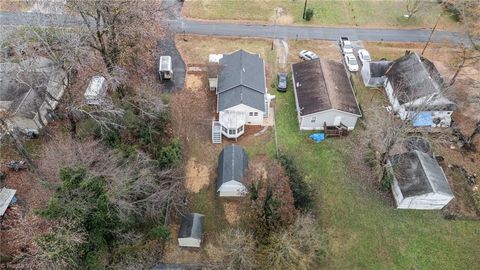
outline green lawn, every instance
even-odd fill
[[[345,150],[347,140],[356,134],[340,139],[328,139],[320,144],[312,144],[307,137],[308,133],[299,132],[296,117],[293,92],[290,88],[286,94],[273,91],[277,98],[276,111],[277,125],[280,148],[295,157],[296,161],[306,174],[307,178],[315,188],[318,195],[319,221],[326,234],[328,242],[328,253],[324,268],[329,269],[472,269],[479,267],[480,249],[480,222],[446,221],[438,211],[400,211],[387,206],[386,201],[373,192],[368,192],[360,186],[361,181],[350,178],[343,153],[357,150],[351,149]]]
[[[406,12],[406,1],[399,1],[387,0],[383,1],[367,0],[340,0],[336,1],[316,0],[309,0],[307,6],[314,9],[314,15],[311,21],[307,22],[302,19],[304,5],[304,1],[280,0],[191,0],[184,3],[184,14],[189,17],[202,19],[215,20],[234,20],[267,21],[273,22],[275,13],[275,8],[281,8],[284,16],[277,22],[282,23],[292,23],[316,25],[338,25],[372,27],[433,27],[437,17],[442,11],[441,6],[434,1],[423,1],[423,6],[420,12],[415,17],[408,21],[403,16]],[[452,28],[457,24],[448,16],[444,16],[441,21],[439,27]]]

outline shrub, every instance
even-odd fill
[[[243,270],[258,269],[256,258],[256,242],[253,235],[242,230],[231,228],[220,234],[215,244],[209,243],[206,248],[206,251],[211,261],[219,264],[218,269],[239,270]]]
[[[451,18],[457,22],[460,22],[462,19],[462,15],[460,11],[455,4],[447,2],[444,2],[443,5],[445,10],[450,13]]]
[[[153,240],[158,240],[167,241],[171,239],[171,236],[170,231],[167,226],[159,225],[149,230],[151,231],[149,231],[147,234],[147,238]]]
[[[246,202],[247,209],[245,210],[246,218],[250,220],[249,224],[259,241],[266,241],[270,233],[281,227],[291,224],[295,220],[296,212],[293,195],[289,185],[289,180],[283,169],[279,163],[265,158],[256,158],[252,163],[247,174],[246,181],[247,187],[249,188],[250,200]]]
[[[167,146],[162,148],[160,152],[158,159],[157,157],[158,165],[162,168],[170,168],[175,166],[179,164],[182,159],[183,153],[182,149],[183,149],[181,142],[177,139],[175,139]]]
[[[377,160],[376,155],[374,149],[370,148],[369,147],[364,157],[364,162],[371,168],[372,168],[376,167],[378,163]]]
[[[315,225],[316,221],[310,214],[303,214],[298,216],[295,222],[285,230],[278,232],[271,237],[271,244],[266,247],[268,262],[268,268],[275,269],[316,269],[316,267],[324,258],[326,253],[326,249],[323,237],[317,229]]]
[[[279,159],[281,164],[285,171],[288,177],[289,181],[290,188],[292,192],[294,199],[294,204],[296,209],[303,210],[308,210],[313,208],[313,191],[309,184],[305,182],[303,174],[300,171],[295,164],[293,159],[289,156],[285,155],[281,155]]]
[[[306,21],[310,21],[312,18],[314,14],[314,10],[311,8],[307,8],[306,12],[305,13],[305,19]]]
[[[119,222],[117,214],[109,200],[106,193],[105,182],[102,178],[96,177],[87,177],[85,168],[77,167],[65,168],[60,171],[61,185],[57,190],[45,209],[41,210],[40,214],[48,218],[60,221],[60,224],[54,233],[45,235],[39,239],[38,243],[45,253],[54,253],[61,252],[67,254],[75,254],[69,262],[66,255],[62,255],[61,260],[65,260],[71,266],[75,266],[76,258],[85,264],[93,267],[101,265],[101,259],[98,255],[104,253],[113,238],[113,231],[119,228]],[[68,246],[68,242],[72,241],[76,239],[77,232],[85,232],[85,240],[81,245],[73,246],[73,250],[64,246]],[[57,233],[62,230],[65,230],[63,236]],[[69,224],[69,226],[62,226],[61,224]]]
[[[391,187],[391,185],[393,181],[393,174],[389,172],[387,172],[383,177],[381,183],[381,189],[384,191],[388,191]]]

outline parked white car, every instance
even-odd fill
[[[357,63],[356,57],[352,54],[345,54],[344,58],[347,65],[349,71],[354,72],[359,70],[358,61]]]
[[[341,37],[339,44],[341,48],[342,52],[342,54],[349,54],[353,53],[353,47],[351,41],[347,38],[349,37]]]
[[[365,49],[360,49],[358,52],[359,58],[363,66],[366,62],[370,62],[371,60],[371,58],[369,52]]]
[[[301,52],[300,50],[299,57],[304,60],[309,60],[318,59],[319,57],[314,53],[310,51],[306,50],[302,50]]]

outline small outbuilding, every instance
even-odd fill
[[[178,240],[179,246],[184,247],[200,247],[202,242],[204,221],[205,216],[201,214],[197,213],[190,213],[183,216],[182,217],[178,235]]]
[[[0,191],[0,216],[3,216],[15,196],[16,190],[12,189],[2,188]]]
[[[362,116],[351,82],[342,63],[320,59],[306,61],[292,64],[292,74],[297,114],[300,130],[323,130],[327,127],[344,127],[353,130],[355,126],[357,119]]]
[[[385,82],[386,78],[385,74],[388,69],[392,63],[391,61],[373,61],[371,62],[365,62],[362,66],[361,73],[364,84],[367,87],[383,87]]]
[[[238,145],[232,144],[224,148],[219,156],[218,167],[218,171],[216,185],[217,191],[220,197],[238,197],[243,196],[247,193],[247,189],[244,184],[245,173],[248,166],[248,157],[243,148]]]
[[[86,91],[84,95],[86,104],[93,105],[99,105],[102,103],[107,91],[107,86],[106,79],[102,76],[98,75],[93,77],[90,81]]]
[[[392,190],[398,209],[441,209],[451,201],[454,197],[446,177],[442,169],[436,160],[428,154],[417,150],[414,150],[409,152],[395,155],[390,157],[388,162],[387,167],[392,178]]]

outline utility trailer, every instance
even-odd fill
[[[173,77],[172,61],[171,56],[161,56],[159,62],[159,74],[160,80],[171,80]]]

